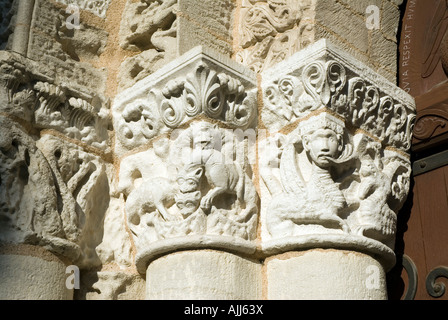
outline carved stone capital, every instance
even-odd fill
[[[16,124],[5,117],[1,116],[0,121],[2,130],[1,149],[0,153],[1,163],[0,167],[1,183],[0,203],[2,224],[0,242],[5,243],[28,244],[41,246],[74,262],[84,258],[86,243],[82,244],[85,240],[86,226],[97,220],[96,214],[91,214],[92,208],[92,197],[99,192],[107,191],[107,181],[103,162],[97,157],[88,154],[78,147],[51,136],[45,136],[36,143],[20,125]],[[101,212],[96,206],[96,213]]]
[[[263,73],[262,85],[264,104],[261,119],[268,129],[266,139],[259,139],[259,149],[260,173],[263,180],[261,217],[262,221],[263,250],[271,253],[288,250],[320,247],[327,248],[348,248],[378,255],[387,268],[393,267],[397,214],[408,194],[411,168],[409,153],[415,116],[415,104],[412,98],[400,89],[327,41],[322,40]]]
[[[107,128],[108,120],[106,107],[100,98],[92,97],[67,87],[57,84],[55,80],[46,77],[38,72],[36,62],[13,53],[0,52],[0,68],[2,72],[0,78],[0,134],[1,138],[0,163],[0,182],[2,191],[0,193],[0,219],[5,221],[2,227],[0,242],[5,243],[27,244],[41,246],[82,266],[92,267],[100,262],[93,248],[98,244],[94,236],[90,237],[92,225],[98,225],[101,220],[108,205],[109,182],[106,173],[106,165],[104,159],[109,146]],[[93,206],[95,196],[101,198],[101,204],[97,203]]]
[[[133,236],[137,251],[136,264],[139,271],[144,274],[149,261],[161,255],[177,250],[202,249],[213,249],[250,254],[255,252],[258,221],[258,196],[253,181],[253,167],[255,160],[257,109],[257,84],[255,74],[233,61],[198,47],[192,50],[118,95],[112,107],[113,120],[117,135],[115,150],[120,158],[120,166],[118,188],[125,201],[124,208],[128,226]]]

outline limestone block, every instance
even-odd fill
[[[415,104],[412,98],[400,89],[326,40],[321,40],[264,72],[261,86],[263,91],[264,105],[261,118],[268,130],[259,140],[260,173],[262,178],[261,196],[262,202],[261,211],[263,250],[270,253],[293,249],[294,244],[302,249],[312,247],[339,247],[363,250],[378,254],[389,269],[394,263],[394,247],[397,218],[396,214],[403,204],[409,189],[411,167],[409,156],[413,124],[415,117]]]
[[[397,42],[397,36],[400,20],[400,9],[393,3],[397,1],[387,2],[383,2],[383,5],[381,13],[381,31],[385,38],[385,39]]]
[[[348,1],[344,0],[294,1],[287,0],[275,1],[266,1],[244,0],[241,5],[238,24],[239,34],[236,59],[256,72],[260,72],[287,58],[317,40],[326,39],[336,43],[357,58],[391,81],[395,81],[396,47],[396,38],[399,20],[399,10],[397,6],[387,1],[375,0]],[[371,8],[377,9],[373,12],[379,14],[374,17],[377,24],[373,30],[368,24],[372,19]],[[371,42],[375,32],[382,36],[376,36],[375,43]]]
[[[340,42],[348,42],[358,50],[366,55],[369,49],[368,36],[369,29],[366,26],[365,18],[362,16],[354,15],[352,11],[348,8],[336,1],[317,1],[315,9],[316,11],[316,23],[325,30],[329,30],[344,40]],[[372,2],[363,1],[363,3],[367,9],[367,2],[372,5]],[[324,38],[317,35],[316,39]],[[318,28],[317,33],[319,34]]]
[[[87,25],[81,20],[79,29],[67,28],[67,21],[70,14],[49,1],[41,0],[36,0],[29,38],[28,53],[27,57],[37,61],[46,67],[40,70],[46,75],[54,80],[54,82],[62,85],[69,84],[71,88],[88,94],[92,96],[96,95],[101,96],[105,92],[106,74],[105,70],[96,69],[89,63],[82,60],[88,61],[99,55],[104,49],[107,39],[107,33],[95,27]]]
[[[203,1],[187,0],[179,0],[178,3],[178,54],[181,55],[187,52],[191,49],[199,45],[203,45],[223,54],[231,56],[232,48],[232,31],[234,11],[234,2],[229,0],[207,0]]]
[[[266,262],[267,288],[267,299],[272,300],[387,300],[386,276],[382,266],[373,258],[364,254],[350,251],[326,250],[317,249],[301,252],[293,252],[278,256],[270,257]]]
[[[187,251],[175,253],[162,257],[154,261],[148,266],[147,273],[146,299],[153,300],[186,300],[247,300],[257,300],[262,298],[261,264],[229,253],[209,250],[200,250],[198,251]]]
[[[16,248],[5,251],[3,246],[0,255],[0,280],[2,285],[0,287],[0,300],[73,300],[73,289],[68,289],[66,285],[68,274],[66,274],[66,265],[53,255],[39,248],[29,246],[24,250],[20,250],[23,254],[15,254]]]

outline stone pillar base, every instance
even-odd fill
[[[67,289],[66,284],[67,275],[66,273],[66,265],[54,255],[40,247],[24,245],[18,246],[6,246],[0,248],[0,300],[73,300],[73,290]]]
[[[150,263],[147,269],[146,278],[146,298],[150,300],[188,300],[203,300],[207,299],[218,300],[232,300],[245,299],[256,300],[262,298],[261,264],[257,262],[226,252],[211,250],[198,250],[194,251],[182,251],[164,256]]]
[[[285,300],[289,299],[302,300],[382,300],[387,299],[386,274],[380,263],[370,256],[362,253],[352,251],[315,249],[301,252],[290,252],[266,258],[267,294],[269,300]]]

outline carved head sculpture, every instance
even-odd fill
[[[202,165],[196,164],[187,164],[179,171],[177,181],[181,193],[187,193],[196,191],[200,189],[201,178],[204,172],[204,169]]]
[[[221,138],[221,134],[217,125],[214,125],[207,122],[199,122],[192,124],[192,135],[193,149],[202,150],[212,150],[210,149],[220,150],[222,142]]]
[[[327,168],[338,162],[347,156],[343,151],[344,149],[344,141],[343,137],[344,131],[344,125],[342,121],[332,116],[325,113],[322,113],[317,116],[312,117],[300,124],[300,132],[302,139],[303,148],[307,153],[311,161],[320,168]]]
[[[194,164],[186,164],[179,172],[177,180],[180,192],[175,195],[175,199],[176,205],[180,210],[181,215],[186,218],[197,210],[199,206],[202,196],[202,194],[200,190],[201,186],[201,179],[204,173],[204,169],[202,165]]]
[[[184,219],[186,218],[195,212],[199,207],[202,196],[202,195],[200,191],[196,191],[194,192],[177,194],[175,197],[176,205],[179,209],[181,214]]]

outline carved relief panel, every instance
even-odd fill
[[[230,55],[232,51],[233,40],[232,35],[233,14],[235,5],[233,0],[205,0],[200,2],[189,0],[161,0],[155,1],[141,0],[139,1],[127,1],[122,17],[120,29],[120,46],[126,50],[137,52],[123,62],[120,69],[120,89],[128,88],[160,68],[177,57],[197,46],[205,46],[223,54]]]
[[[125,201],[124,207],[128,226],[137,248],[136,264],[140,271],[145,273],[147,260],[159,253],[182,248],[221,248],[227,250],[254,251],[258,219],[258,196],[253,181],[253,172],[257,114],[256,95],[256,82],[254,74],[229,59],[225,61],[218,60],[200,47],[191,51],[119,95],[114,103],[113,110],[114,123],[117,130],[116,149],[120,155],[119,188]]]
[[[290,56],[294,53],[305,47],[313,41],[313,23],[310,22],[311,18],[308,13],[311,1],[300,1],[282,0],[278,1],[266,0],[261,1],[251,0],[245,0],[242,5],[241,16],[239,23],[239,32],[240,36],[238,40],[240,49],[237,54],[237,60],[257,72],[263,71]]]

